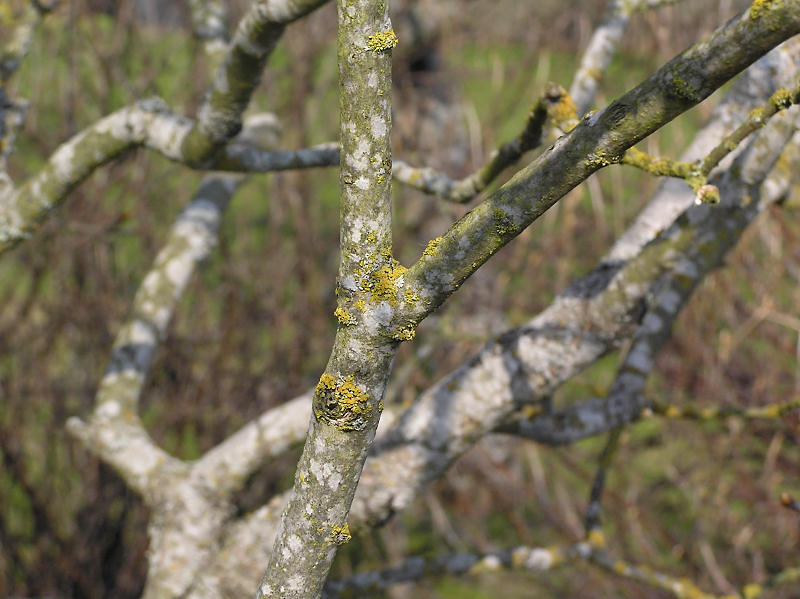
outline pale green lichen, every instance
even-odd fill
[[[516,234],[521,228],[513,222],[504,211],[498,208],[494,208],[493,213],[495,224],[495,230],[498,235],[502,237],[508,234]]]
[[[399,40],[393,29],[388,30],[368,36],[367,45],[368,49],[373,52],[382,52],[393,48],[397,46]]]
[[[672,79],[673,88],[677,95],[692,102],[698,102],[700,98],[698,96],[696,92],[685,79],[678,75],[674,75]]]
[[[606,156],[604,152],[600,151],[596,153],[591,153],[587,156],[586,163],[587,167],[594,169],[598,169],[609,165],[614,162]]]

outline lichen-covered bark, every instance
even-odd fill
[[[715,109],[710,120],[697,134],[690,145],[681,157],[681,161],[693,161],[704,158],[727,134],[747,118],[750,111],[762,103],[777,89],[790,87],[795,84],[800,66],[800,39],[794,38],[776,48],[761,59],[736,80],[730,90]],[[644,244],[651,240],[691,204],[694,198],[684,181],[669,179],[663,182],[656,193],[628,228],[615,242],[603,261],[609,268],[638,254]],[[722,163],[722,168],[727,168],[738,154],[739,148]]]
[[[258,83],[265,64],[286,26],[324,4],[328,0],[255,0],[239,24],[205,101],[199,110],[196,124],[184,141],[181,152],[188,162],[195,165],[202,165],[210,160],[219,149],[241,130],[242,116]]]
[[[560,411],[516,422],[505,430],[551,445],[567,444],[624,424],[638,417],[646,404],[643,394],[647,377],[654,366],[657,353],[670,335],[671,326],[695,288],[711,270],[720,265],[727,252],[736,244],[745,228],[751,223],[764,205],[764,194],[776,200],[781,194],[774,180],[765,189],[764,180],[800,124],[800,111],[795,106],[786,116],[773,119],[736,162],[730,172],[720,183],[722,205],[714,207],[704,205],[692,206],[666,231],[653,243],[660,246],[681,246],[671,261],[673,265],[659,282],[658,288],[607,398],[593,398]],[[788,178],[782,177],[783,184],[788,186]],[[792,157],[797,158],[796,148]]]
[[[398,344],[392,336],[393,315],[401,299],[398,287],[404,270],[392,257],[391,216],[391,50],[398,41],[391,27],[386,0],[338,0],[337,7],[339,24],[338,45],[341,159],[340,172],[340,257],[337,317],[340,323],[329,362],[315,390],[310,428],[296,472],[293,492],[282,518],[267,570],[257,591],[257,598],[313,598],[319,595],[338,545],[351,539],[346,517],[379,419],[385,387]]]
[[[649,79],[618,99],[605,109],[587,117],[572,131],[558,140],[552,147],[454,225],[442,237],[436,253],[423,256],[408,272],[405,283],[421,297],[409,317],[416,322],[436,308],[476,270],[497,251],[540,216],[566,193],[598,169],[618,161],[624,151],[678,115],[704,99],[729,79],[784,40],[800,31],[800,0],[783,0],[779,2],[761,3],[759,12],[747,11],[717,30],[706,40],[693,46],[660,69]]]
[[[655,196],[646,221],[633,223],[632,232],[593,273],[578,281],[556,299],[551,307],[515,332],[493,341],[460,369],[420,397],[388,434],[398,445],[381,442],[366,463],[349,519],[351,525],[379,523],[410,504],[429,481],[439,476],[455,458],[483,436],[499,426],[523,404],[536,411],[538,402],[563,382],[613,348],[635,330],[644,308],[642,301],[655,279],[669,267],[659,263],[665,249],[655,250],[631,264],[627,271],[620,271],[621,265],[640,254],[642,247],[692,202],[692,193],[683,182],[668,182]],[[222,543],[222,549],[211,567],[205,570],[190,596],[196,599],[245,593],[254,572],[254,556],[267,556],[285,498],[279,497],[231,527]],[[744,118],[750,108],[764,101],[776,88],[790,85],[797,77],[797,53],[790,47],[777,49],[748,70],[728,94],[686,159],[701,158]]]
[[[116,470],[131,488],[140,493],[153,512],[148,527],[150,539],[148,578],[144,595],[147,599],[165,599],[180,596],[196,575],[197,568],[213,556],[214,539],[222,522],[228,514],[229,507],[219,505],[222,501],[210,478],[202,479],[186,464],[168,454],[156,445],[146,432],[138,416],[138,402],[155,353],[166,333],[167,326],[179,298],[198,262],[206,257],[215,243],[221,213],[239,182],[240,176],[216,175],[204,180],[195,198],[177,219],[168,240],[142,284],[133,302],[131,319],[118,333],[110,361],[97,393],[95,408],[88,423],[74,417],[67,422],[68,430]]]
[[[200,569],[215,556],[217,539],[231,514],[230,491],[237,488],[237,471],[228,472],[225,461],[213,460],[219,453],[209,452],[210,459],[189,464],[172,457],[157,446],[146,432],[138,416],[138,402],[156,351],[166,334],[167,326],[176,305],[198,262],[205,258],[215,245],[221,215],[233,193],[245,178],[241,175],[213,174],[204,179],[192,201],[177,219],[168,239],[134,299],[131,318],[118,333],[109,365],[99,387],[94,410],[88,423],[76,418],[68,420],[68,429],[118,472],[132,489],[140,493],[153,514],[147,527],[150,539],[148,576],[144,596],[149,599],[165,599],[181,596],[196,577]],[[276,124],[271,115],[253,115],[238,141],[243,144],[264,146],[273,143]]]
[[[563,174],[548,174],[542,185],[555,185],[552,196],[536,196],[544,188],[530,179],[543,174],[539,162],[478,210],[485,220],[478,228],[457,227],[427,246],[420,266],[410,273],[392,258],[390,211],[390,52],[397,39],[388,20],[385,3],[375,0],[339,0],[342,138],[342,247],[336,316],[340,324],[331,358],[315,390],[308,441],[298,467],[295,485],[259,596],[317,596],[338,545],[349,538],[347,514],[381,410],[381,400],[398,342],[413,337],[415,324],[479,265],[469,252],[494,251],[519,231],[531,214],[587,174],[618,155],[613,153],[695,102],[728,74],[797,25],[784,19],[798,13],[798,2],[761,2],[698,51],[690,51],[648,82],[581,126],[547,153],[552,167],[577,156],[590,159]],[[136,417],[138,394],[176,298],[200,253],[196,244],[213,243],[213,232],[202,226],[190,236],[175,233],[137,299],[137,316],[122,332],[89,425],[72,420],[71,429],[120,471],[152,508],[149,598],[229,596],[221,571],[241,585],[242,560],[265,555],[286,498],[279,496],[252,516],[233,520],[229,497],[261,460],[298,439],[298,401],[255,422],[192,465],[171,458],[152,443]],[[684,227],[675,236],[676,244],[655,244],[625,264],[608,264],[558,299],[556,305],[522,329],[491,342],[477,357],[417,400],[367,464],[349,524],[381,522],[408,503],[456,457],[523,405],[533,412],[542,409],[535,401],[631,333],[644,312],[643,296],[694,240]],[[261,65],[284,25],[321,2],[257,2],[242,26],[197,124],[173,116],[157,104],[146,103],[112,116],[62,146],[39,176],[18,189],[0,231],[18,239],[60,198],[101,163],[135,145],[146,145],[182,162],[248,170],[266,170],[335,163],[339,151],[330,145],[291,153],[258,154],[228,141],[247,102]],[[209,225],[207,206],[194,206],[193,223]],[[703,54],[747,41],[750,49],[735,49],[703,60]],[[198,15],[218,3],[193,1]],[[221,40],[222,30],[215,23],[211,40]],[[631,354],[640,365],[646,356]],[[676,306],[665,294],[666,306]]]
[[[99,167],[135,147],[144,146],[180,163],[186,163],[187,159],[183,153],[183,142],[192,129],[192,121],[172,114],[161,100],[153,98],[119,110],[101,119],[57,148],[42,168],[27,181],[14,188],[10,181],[0,195],[0,255],[32,234],[47,215],[65,200],[69,193]],[[254,145],[234,140],[217,154],[212,166],[220,170],[251,172],[262,172],[336,164],[338,160],[338,149],[329,144],[296,151],[279,151],[265,150]]]

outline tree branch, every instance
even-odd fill
[[[218,150],[228,143],[241,129],[242,116],[258,83],[267,60],[287,25],[311,12],[328,1],[326,0],[255,0],[239,24],[205,100],[198,113],[197,121],[181,144],[181,154],[193,167],[207,167]]]
[[[667,226],[694,198],[683,181],[667,180],[649,206],[610,253],[593,272],[572,284],[550,307],[522,327],[490,341],[479,353],[423,394],[404,413],[378,442],[366,464],[349,518],[351,525],[381,523],[409,505],[429,481],[441,475],[450,463],[481,438],[505,422],[516,410],[541,411],[539,403],[562,383],[598,359],[632,333],[641,318],[642,302],[656,277],[665,271],[654,253],[650,261],[641,258],[626,271],[621,267],[642,252],[641,247]],[[268,505],[243,518],[228,530],[214,563],[204,570],[192,588],[192,599],[232,596],[248,592],[248,581],[257,574],[257,560],[266,560],[286,497],[277,495]],[[752,107],[761,102],[777,88],[791,83],[798,71],[797,53],[790,47],[781,47],[768,54],[736,81],[688,152],[691,159],[704,155],[724,137]],[[796,168],[782,160],[775,171],[785,183]]]
[[[603,23],[595,30],[585,51],[582,56],[579,68],[575,76],[569,92],[576,106],[578,115],[583,116],[589,109],[593,102],[603,76],[609,65],[633,13],[677,2],[679,0],[612,0],[607,7]]]
[[[671,61],[649,79],[617,100],[604,110],[584,119],[576,128],[558,140],[555,145],[456,223],[441,237],[436,251],[426,254],[409,270],[405,279],[406,288],[420,297],[421,301],[407,310],[407,320],[418,322],[435,309],[490,257],[541,215],[566,193],[601,167],[619,161],[624,151],[686,110],[703,100],[725,82],[776,45],[800,31],[800,1],[789,0],[781,3],[761,4],[762,10],[755,13],[745,12],[714,32],[708,39],[694,46]]]
[[[310,428],[295,476],[294,491],[285,510],[267,569],[257,590],[257,598],[318,598],[338,546],[350,539],[347,517],[368,449],[374,437],[383,402],[385,388],[398,343],[388,328],[399,296],[396,282],[403,270],[392,256],[391,205],[391,49],[397,44],[385,0],[337,0],[341,158],[340,175],[340,256],[337,317],[340,323],[329,362],[315,390]]]
[[[513,140],[499,147],[482,167],[472,174],[460,180],[453,180],[444,173],[433,168],[415,168],[399,160],[394,161],[394,176],[398,181],[423,192],[436,195],[442,199],[457,203],[467,203],[488,186],[504,170],[515,163],[527,152],[541,145],[545,132],[545,125],[549,123],[553,128],[568,131],[578,122],[574,104],[565,89],[551,82],[546,87],[537,103],[532,107],[526,119],[522,132]]]
[[[646,315],[607,398],[594,398],[562,410],[542,414],[510,424],[505,430],[551,445],[567,444],[624,424],[638,418],[645,406],[643,393],[647,375],[652,370],[657,352],[669,336],[671,325],[696,286],[708,272],[720,264],[725,254],[733,247],[743,231],[759,213],[763,201],[761,185],[796,129],[799,110],[783,119],[773,120],[749,146],[736,162],[736,166],[720,185],[725,203],[712,209],[705,205],[691,207],[651,247],[669,243],[682,238],[691,240],[675,258],[672,272],[661,280],[656,296]],[[766,192],[766,200],[775,199],[775,188]],[[799,134],[792,146],[793,154],[799,158],[795,144],[800,143]],[[739,169],[740,175],[732,174]]]
[[[7,189],[5,194],[0,196],[0,254],[12,248],[38,228],[40,222],[65,199],[72,190],[98,168],[137,146],[144,146],[180,163],[186,163],[187,158],[182,154],[183,142],[192,129],[192,122],[171,113],[160,99],[154,98],[117,111],[98,121],[57,148],[40,171],[15,189]],[[212,166],[222,170],[250,172],[261,172],[337,164],[339,150],[330,144],[296,151],[275,151],[263,150],[250,144],[234,141],[220,151]]]

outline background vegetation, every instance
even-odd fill
[[[136,598],[143,584],[146,546],[144,507],[119,479],[64,432],[66,417],[88,413],[116,331],[126,316],[134,291],[201,176],[141,150],[98,172],[82,185],[36,236],[0,261],[0,596]],[[338,236],[337,173],[329,169],[252,177],[236,196],[226,215],[219,247],[185,295],[144,396],[144,419],[157,443],[184,459],[194,458],[261,411],[313,387],[325,363],[335,330],[333,311]],[[717,425],[643,421],[626,434],[608,485],[606,527],[618,554],[687,575],[705,588],[726,591],[798,562],[800,519],[777,502],[781,490],[800,494],[800,428],[795,414],[780,425],[732,420]],[[414,34],[404,11],[396,20],[395,156],[465,175],[495,147],[517,132],[530,105],[548,80],[568,86],[580,52],[603,9],[600,1],[527,2],[419,1],[424,44],[402,43]],[[724,267],[705,282],[677,323],[673,340],[662,353],[649,390],[654,400],[748,407],[788,399],[799,392],[800,225],[790,206],[770,208],[747,233]],[[159,94],[192,115],[206,86],[203,54],[187,29],[138,21],[132,3],[121,2],[112,15],[75,0],[48,17],[9,92],[32,102],[10,169],[15,180],[35,172],[58,144],[104,114],[142,97]],[[517,542],[542,545],[578,538],[601,438],[556,450],[493,436],[465,456],[409,511],[367,537],[358,537],[340,554],[333,577],[412,554],[489,549]],[[658,181],[626,167],[613,167],[574,191],[475,275],[438,315],[421,325],[415,342],[401,347],[388,401],[406,402],[472,353],[485,339],[532,316],[574,277],[586,273],[643,204]],[[335,139],[338,130],[333,6],[328,6],[289,29],[267,70],[253,109],[274,111],[283,125],[281,147],[298,147]],[[644,78],[667,59],[742,7],[736,0],[697,0],[636,17],[604,84],[600,105]],[[417,597],[481,598],[502,596],[661,597],[665,594],[585,568],[580,573],[489,575],[484,579],[431,581]],[[466,211],[396,185],[395,246],[401,260],[411,261],[454,217]],[[646,141],[647,151],[677,156],[710,111],[714,97]],[[292,453],[255,476],[239,503],[245,511],[268,491],[289,485],[297,455]],[[617,355],[608,357],[558,391],[564,402],[603,392],[615,373]]]

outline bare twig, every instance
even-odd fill
[[[415,168],[399,160],[394,161],[394,175],[397,181],[424,192],[434,194],[443,199],[457,203],[467,203],[481,192],[504,170],[515,163],[527,152],[539,146],[542,142],[546,123],[563,131],[569,131],[578,122],[575,107],[566,91],[558,85],[551,83],[545,89],[537,103],[531,108],[522,131],[515,139],[499,147],[484,165],[471,175],[459,180],[453,180],[445,174],[432,168]]]

